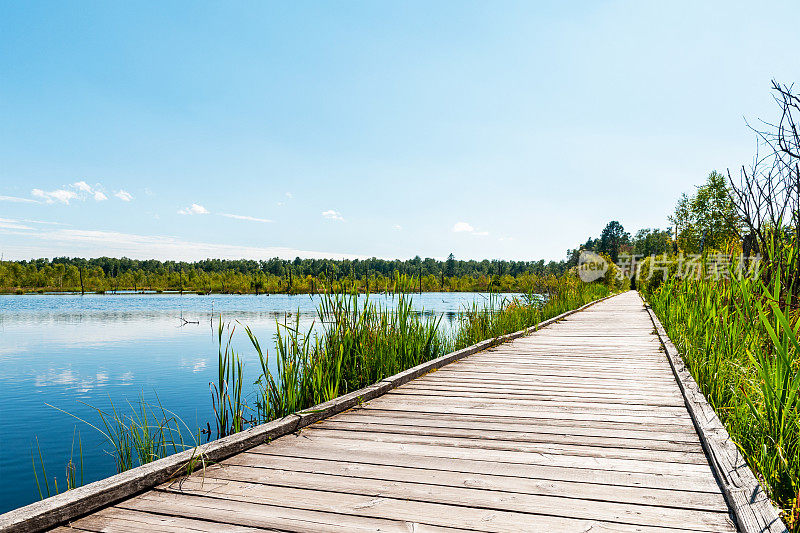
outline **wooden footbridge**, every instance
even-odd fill
[[[627,292],[552,321],[530,335],[513,334],[501,344],[490,341],[437,360],[303,413],[206,445],[203,457],[218,462],[188,476],[179,475],[189,451],[1,516],[0,527],[17,531],[56,527],[56,531],[359,531],[656,532],[785,531],[784,525],[682,365],[676,351],[636,292]]]

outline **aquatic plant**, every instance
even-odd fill
[[[791,529],[800,530],[800,505],[797,500],[800,489],[800,355],[798,310],[788,303],[784,269],[774,267],[767,276],[748,275],[733,264],[720,279],[711,279],[703,272],[699,279],[672,276],[656,285],[644,283],[644,293],[678,349],[692,375],[771,498],[783,511],[783,517]],[[773,255],[766,259],[774,264],[782,259]]]
[[[243,363],[231,345],[236,326],[225,322],[220,318],[217,331],[218,349],[218,382],[209,384],[212,394],[212,406],[215,416],[216,436],[220,438],[241,431],[245,425],[245,403],[242,392],[243,388]]]

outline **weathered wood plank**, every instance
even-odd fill
[[[443,469],[440,462],[416,462],[410,468],[407,462],[402,466],[355,462],[344,459],[323,460],[289,456],[273,456],[267,463],[260,455],[244,453],[225,460],[221,465],[211,466],[209,476],[215,476],[214,470],[231,465],[281,471],[285,477],[287,472],[301,472],[390,481],[403,481],[435,485],[477,488],[516,493],[571,497],[578,495],[586,499],[699,510],[727,512],[727,506],[721,494],[717,492],[686,491],[681,488],[667,489],[570,481],[559,479],[510,476],[503,469],[495,468],[493,474]],[[284,480],[279,475],[274,479]],[[680,481],[685,484],[685,478]]]
[[[488,417],[451,416],[445,415],[439,416],[429,413],[409,413],[374,410],[365,413],[360,410],[353,410],[342,414],[329,422],[351,422],[370,424],[389,424],[415,427],[452,428],[468,430],[478,434],[484,431],[502,431],[510,433],[524,433],[532,435],[552,434],[568,438],[572,436],[581,436],[613,438],[623,440],[643,440],[681,443],[700,444],[697,435],[689,429],[671,432],[645,429],[637,426],[588,427],[570,424],[556,420],[538,420],[533,423],[507,418],[500,419]]]
[[[346,446],[332,447],[323,445],[304,448],[267,449],[251,453],[257,456],[269,456],[259,460],[268,465],[275,457],[302,458],[318,461],[348,462],[371,465],[396,466],[424,471],[437,470],[478,474],[498,475],[515,478],[553,480],[606,485],[613,487],[653,488],[674,491],[688,490],[720,495],[719,487],[713,477],[694,474],[687,475],[676,472],[655,475],[647,473],[580,468],[547,464],[526,464],[440,456],[430,456],[406,453],[384,453],[379,450],[361,451],[356,455],[350,452]]]
[[[442,437],[453,437],[486,440],[497,440],[503,442],[512,442],[546,444],[544,443],[579,445],[609,448],[632,448],[650,451],[671,451],[702,454],[698,449],[696,441],[662,440],[616,436],[606,437],[595,435],[565,435],[561,433],[531,432],[532,431],[519,432],[489,429],[484,427],[460,428],[399,424],[379,423],[375,421],[361,422],[335,419],[318,423],[314,429],[333,429],[363,432],[373,432]]]
[[[319,483],[310,488],[298,488],[230,480],[189,478],[181,486],[174,482],[167,490],[182,494],[199,494],[241,502],[277,504],[290,501],[293,507],[318,509],[345,514],[367,515],[380,518],[395,517],[441,526],[453,525],[464,528],[474,527],[476,518],[500,530],[513,525],[516,531],[556,526],[560,531],[568,521],[575,525],[589,521],[628,527],[647,527],[657,520],[663,522],[665,527],[714,532],[729,529],[731,525],[726,513],[680,510],[658,508],[649,513],[646,506],[629,506],[604,502],[592,502],[589,510],[585,501],[530,495],[498,495],[490,491],[442,486],[428,491],[424,486],[393,482],[370,483],[360,478],[358,486],[363,495],[333,490]]]
[[[268,445],[259,446],[252,449],[253,453],[263,452],[269,454],[282,447],[296,449],[319,446],[326,446],[356,453],[371,451],[384,453],[389,455],[406,453],[431,457],[468,459],[506,463],[510,465],[520,464],[569,467],[590,470],[601,470],[645,473],[657,475],[674,474],[702,477],[712,475],[710,468],[707,464],[702,464],[609,457],[584,456],[559,453],[528,452],[504,449],[493,449],[489,447],[447,446],[438,444],[431,438],[427,443],[420,439],[416,442],[393,442],[378,438],[370,440],[348,439],[345,435],[334,437],[325,433],[308,431],[293,440],[280,439]],[[414,438],[410,435],[408,441]]]

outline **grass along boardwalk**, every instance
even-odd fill
[[[728,531],[755,530],[730,510],[719,481],[719,466],[709,462],[681,390],[638,292],[629,292],[598,303],[529,335],[473,354],[420,377],[359,405],[265,444],[252,447],[192,475],[173,480],[58,527],[58,531],[258,531],[445,531]],[[759,530],[783,531],[781,521],[768,517]]]

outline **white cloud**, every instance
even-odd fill
[[[234,219],[241,220],[256,222],[265,223],[269,223],[273,222],[272,220],[244,215],[231,214],[227,213],[220,213],[220,215],[226,217]]]
[[[476,230],[473,226],[466,222],[458,222],[453,226],[452,231],[458,233],[468,233],[475,236],[485,236],[489,235],[488,231],[480,231]]]
[[[32,199],[0,195],[0,201],[12,202],[17,203],[38,203],[37,201]]]
[[[70,224],[66,224],[59,222],[45,221],[30,219],[23,219],[22,222],[47,225],[54,225],[67,226]]]
[[[73,200],[85,201],[90,197],[99,202],[107,200],[108,196],[104,193],[101,185],[92,186],[85,181],[81,180],[59,189],[51,191],[47,191],[37,188],[32,189],[31,193],[33,197],[39,200],[33,200],[11,197],[0,197],[0,200],[4,200],[20,202],[43,202],[49,204],[59,203],[68,204]]]
[[[35,197],[42,199],[45,203],[52,204],[56,202],[67,204],[72,200],[79,198],[78,194],[73,191],[65,189],[60,189],[52,191],[45,191],[41,189],[32,189],[31,194]]]
[[[293,194],[290,192],[286,192],[285,195],[287,198],[291,199],[293,198]]]
[[[102,255],[120,257],[124,256],[139,259],[153,258],[192,261],[210,258],[233,259],[269,259],[275,257],[290,259],[297,257],[325,259],[364,259],[368,257],[351,254],[295,249],[283,247],[256,247],[187,241],[171,236],[129,234],[125,233],[94,230],[59,229],[18,233],[26,237],[21,245],[4,246],[6,257],[19,259],[34,257],[72,256],[97,257]],[[13,230],[6,231],[0,228],[0,233],[9,235],[16,234]]]
[[[0,218],[0,228],[6,229],[27,230],[33,230],[33,228],[20,223],[20,221],[9,219]]]
[[[204,206],[197,204],[193,203],[190,207],[178,210],[178,214],[185,215],[205,214],[209,214],[209,212]]]
[[[92,194],[93,190],[85,181],[80,181],[73,184],[73,187],[77,188],[80,191],[85,192],[89,194]]]
[[[104,201],[108,199],[107,195],[102,191],[102,187],[98,184],[96,187],[92,187],[84,181],[80,181],[72,184],[72,187],[78,190],[81,194],[81,198],[82,200],[91,195],[96,201]]]
[[[322,216],[328,219],[332,220],[336,220],[340,221],[344,220],[342,216],[338,211],[332,210],[322,211]]]
[[[397,231],[401,231],[402,230],[402,226],[398,224],[394,224],[396,225],[393,225],[393,229]]]
[[[132,201],[134,197],[128,192],[123,189],[121,189],[115,193],[114,196],[123,201],[128,202]]]

